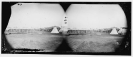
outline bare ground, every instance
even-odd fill
[[[108,35],[71,35],[67,37],[67,39],[69,43],[69,44],[73,50],[73,51],[78,52],[110,52],[114,51],[115,47],[119,44],[117,42],[118,40],[124,38],[122,36],[116,35],[112,35],[106,34]]]
[[[52,34],[53,35],[48,34],[50,35],[46,34],[48,35],[42,34],[9,34],[11,35],[6,35],[6,37],[8,41],[11,45],[13,48],[21,48],[36,49],[40,49],[53,50],[60,44],[62,40],[60,35],[56,35]]]

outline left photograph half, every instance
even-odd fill
[[[20,3],[16,3],[10,7],[11,11],[11,13],[7,24],[4,30],[4,33],[2,35],[2,49],[3,51],[1,52],[9,52],[7,51],[13,52],[17,50],[22,51],[26,50],[24,51],[30,52],[30,50],[37,50],[37,52],[54,52],[57,47],[61,44],[62,40],[62,38],[60,30],[62,27],[63,20],[65,16],[64,14],[64,10],[62,8],[59,4],[51,3]],[[4,6],[4,3],[3,4]]]

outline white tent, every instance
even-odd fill
[[[117,30],[115,29],[117,28],[113,28],[110,34],[118,34]]]
[[[55,26],[51,32],[52,33],[59,33],[59,32]]]
[[[121,29],[117,32],[121,34],[121,33],[124,34],[128,31],[125,29],[120,28]]]
[[[121,33],[123,29],[121,27],[120,30],[119,29],[118,33]]]
[[[64,32],[63,31],[67,32],[69,30],[66,28],[62,28],[58,31],[60,32]]]

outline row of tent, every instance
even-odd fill
[[[118,31],[115,29],[117,28],[113,28],[111,32],[109,33],[112,34],[125,34],[126,33],[126,29],[122,29],[122,28]],[[54,27],[51,32],[52,33],[57,33],[62,32],[60,31],[64,29],[58,30],[57,27]],[[69,30],[65,30],[69,32],[67,33],[73,33],[73,31],[70,32]],[[87,31],[83,31],[83,33],[85,32]]]
[[[124,35],[127,31],[127,29],[123,29],[121,27],[119,31],[117,31],[116,28],[113,28],[110,34],[120,34]]]
[[[116,34],[114,35],[121,34],[123,35],[128,31],[125,29],[120,28],[119,32],[118,30],[117,32],[116,28],[113,28],[111,32],[109,33],[112,34]],[[54,29],[50,32],[53,33],[59,33],[59,32],[55,26]],[[86,32],[85,30],[84,32]],[[69,33],[69,32],[68,31],[68,33]]]
[[[25,33],[23,34],[30,33],[43,33],[44,31],[54,33],[59,33],[58,29],[59,30],[57,27],[52,28],[54,29],[47,29],[43,30],[35,29],[11,29],[5,30],[5,34],[11,34],[11,33],[16,34],[20,34],[23,33],[21,34]]]

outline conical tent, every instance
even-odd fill
[[[126,33],[127,30],[126,29],[122,29],[122,28],[117,32],[120,33]]]
[[[122,32],[122,28],[119,28],[121,29],[117,32],[120,33]]]
[[[119,29],[118,33],[122,33],[124,29],[120,28],[120,31]]]
[[[59,33],[59,32],[55,26],[51,32],[52,33]]]
[[[115,29],[117,28],[113,28],[113,29],[110,34],[118,34],[117,30]]]

